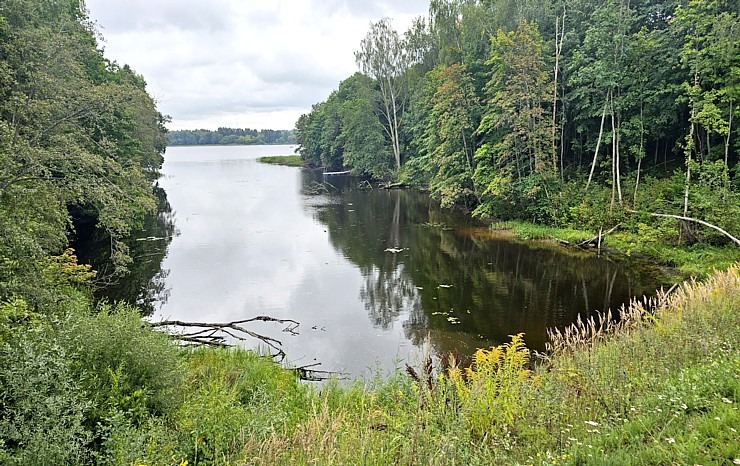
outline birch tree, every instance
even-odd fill
[[[407,97],[404,75],[409,66],[409,61],[407,57],[405,43],[393,27],[389,18],[385,18],[371,25],[370,30],[361,43],[360,50],[355,53],[356,62],[361,72],[376,80],[378,88],[378,104],[380,116],[392,146],[396,167],[400,169],[402,163],[401,152],[401,117],[405,108]]]

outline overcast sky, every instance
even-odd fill
[[[121,64],[128,64],[147,80],[149,93],[157,100],[160,112],[171,116],[170,129],[215,129],[219,126],[261,129],[292,129],[297,118],[310,110],[311,105],[324,100],[339,82],[357,71],[354,55],[372,22],[385,17],[393,18],[393,24],[400,33],[404,32],[414,18],[427,13],[429,0],[86,0],[89,13],[104,37],[105,56]]]

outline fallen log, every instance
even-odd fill
[[[740,246],[740,240],[729,233],[725,230],[717,226],[702,220],[694,218],[683,216],[650,212],[642,212],[634,210],[627,210],[627,212],[632,213],[641,214],[645,214],[656,217],[665,218],[671,218],[686,221],[698,223],[718,231],[731,240],[738,246]]]

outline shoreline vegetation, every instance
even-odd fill
[[[295,373],[254,351],[235,348],[178,348],[167,335],[142,325],[138,310],[124,305],[91,307],[84,292],[67,290],[67,299],[53,314],[39,315],[22,300],[0,303],[0,384],[3,388],[0,459],[5,464],[42,464],[52,458],[59,464],[101,462],[105,464],[165,465],[314,464],[509,464],[532,465],[573,464],[735,464],[740,457],[737,429],[740,421],[740,264],[700,281],[686,281],[647,301],[634,301],[613,320],[611,313],[552,333],[548,354],[531,354],[518,335],[499,347],[477,350],[471,367],[459,367],[452,356],[425,359],[398,371],[348,383],[329,381],[319,385],[301,383]]]
[[[616,230],[607,234],[602,231],[601,248],[603,253],[626,257],[636,257],[643,258],[656,265],[662,267],[667,278],[677,281],[688,280],[692,278],[705,278],[716,270],[723,270],[740,261],[740,248],[729,246],[717,246],[708,244],[678,245],[650,239],[631,232]],[[561,228],[518,221],[493,222],[490,227],[496,231],[504,231],[517,239],[540,241],[552,241],[562,245],[591,250],[597,253],[599,232],[581,230],[570,228]]]
[[[263,163],[276,165],[280,165],[292,167],[303,167],[304,163],[302,159],[299,155],[284,155],[280,156],[266,156],[257,158],[258,162]]]

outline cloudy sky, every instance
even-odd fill
[[[312,104],[323,101],[339,82],[356,71],[354,54],[373,21],[389,16],[399,33],[405,31],[415,16],[426,15],[429,0],[86,0],[90,14],[104,38],[103,45],[107,58],[128,65],[144,76],[161,112],[171,116],[170,129],[215,129],[219,126],[262,129],[291,129],[299,116],[309,111]]]

